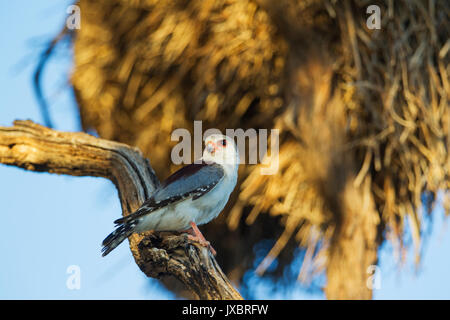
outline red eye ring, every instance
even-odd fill
[[[227,143],[226,139],[224,139],[220,141],[220,144],[225,147],[226,147]]]

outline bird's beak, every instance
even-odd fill
[[[216,148],[214,143],[210,141],[210,142],[207,143],[206,146],[207,151],[212,154],[213,153],[214,153]]]

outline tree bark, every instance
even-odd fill
[[[20,167],[28,170],[78,176],[94,176],[108,178],[117,187],[124,216],[133,212],[145,201],[160,184],[149,162],[138,149],[121,143],[100,139],[84,133],[71,133],[52,130],[29,121],[15,121],[13,127],[0,127],[0,163]],[[165,276],[173,276],[182,282],[200,299],[243,299],[237,290],[233,287],[208,249],[188,240],[185,234],[165,232],[163,233],[148,232],[129,236],[129,242],[131,251],[138,266],[147,276],[157,278]]]

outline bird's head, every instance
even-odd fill
[[[205,140],[205,148],[202,157],[204,161],[211,161],[219,164],[228,166],[234,168],[238,166],[239,162],[239,155],[238,150],[235,143],[233,139],[225,135],[218,134],[214,134],[209,136]]]

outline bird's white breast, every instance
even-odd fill
[[[147,230],[166,231],[180,231],[190,229],[190,221],[194,222],[198,225],[206,224],[217,216],[224,208],[236,184],[237,178],[237,173],[232,172],[231,174],[226,174],[223,179],[210,191],[196,200],[188,199],[175,203],[144,216],[139,224],[139,228],[138,232],[142,232]]]
[[[217,217],[217,216],[223,209],[228,201],[230,195],[234,188],[236,184],[236,178],[234,177],[225,176],[223,181],[207,194],[193,202],[193,205],[198,208],[198,213],[196,218],[194,222],[199,225],[208,223],[208,222]]]

